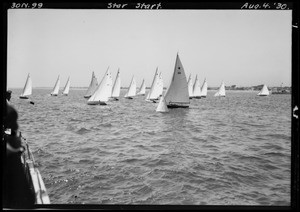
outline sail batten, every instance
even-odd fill
[[[174,70],[171,82],[166,92],[165,97],[166,102],[168,107],[189,107],[189,102],[190,104],[189,97],[188,86],[186,77],[184,69],[181,62],[178,53],[177,55]]]
[[[32,81],[30,75],[31,74],[28,74],[25,85],[23,89],[23,91],[21,95],[20,94],[20,98],[28,98],[28,95],[29,97],[32,93]]]

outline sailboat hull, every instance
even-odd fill
[[[187,108],[190,106],[188,105],[167,105],[168,108]]]
[[[98,101],[90,101],[86,104],[91,105],[108,105],[104,102]]]
[[[176,102],[172,103],[170,101],[168,105],[167,103],[167,107],[170,108],[188,108],[189,107],[189,103],[174,103]]]
[[[260,94],[257,96],[269,96],[266,94]]]
[[[200,96],[196,96],[192,98],[198,99],[202,99],[201,98]]]
[[[28,97],[26,96],[19,96],[20,99],[28,99]]]
[[[51,96],[57,96],[57,94],[51,94]]]
[[[90,95],[88,96],[84,96],[84,98],[88,99],[92,96]]]
[[[127,99],[134,99],[131,97],[124,97]]]
[[[201,98],[206,98],[206,96],[201,96]]]

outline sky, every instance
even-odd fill
[[[89,87],[93,70],[99,82],[109,66],[114,81],[119,67],[121,79],[121,86],[128,87],[133,75],[139,87],[144,79],[147,87],[151,86],[156,67],[161,72],[164,82],[164,87],[168,87],[173,73],[177,53],[178,53],[187,77],[191,74],[193,81],[197,74],[201,84],[206,77],[209,87],[218,87],[223,80],[225,85],[250,86],[264,84],[268,86],[291,86],[291,48],[292,10],[286,10],[151,10],[68,9],[42,9],[38,10],[22,9],[14,10],[8,9],[7,64],[7,88],[23,88],[29,72],[31,76],[33,87],[53,87],[59,74],[61,81],[60,87],[63,88],[70,75],[71,87]]]

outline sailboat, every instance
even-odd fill
[[[138,93],[137,94],[137,95],[141,95],[144,96],[145,95],[146,87],[144,79],[143,80]]]
[[[51,91],[51,96],[57,96],[59,91],[60,81],[60,77],[58,74],[58,77],[52,92]]]
[[[225,97],[225,86],[224,82],[222,82],[218,90],[214,95],[215,96]]]
[[[170,85],[167,90],[165,96],[166,103],[168,108],[176,108],[181,107],[185,108],[189,107],[190,102],[189,99],[188,85],[184,69],[180,60],[178,53],[177,54],[177,55],[173,74]]]
[[[107,105],[106,103],[109,99],[110,96],[111,98],[112,86],[112,78],[111,73],[109,70],[109,66],[103,77],[100,83],[93,94],[92,95],[88,100],[87,103],[89,105],[99,105],[97,104],[103,105]]]
[[[193,85],[192,81],[191,74],[189,75],[188,84],[189,98],[190,99],[194,98],[193,97]]]
[[[268,96],[270,93],[266,85],[264,84],[261,90],[257,95],[260,96]]]
[[[201,98],[206,98],[207,94],[207,87],[208,87],[206,79],[205,79],[201,88],[201,96],[200,94]]]
[[[32,81],[30,75],[31,74],[28,74],[26,82],[22,93],[19,97],[19,98],[24,99],[28,99],[28,95],[29,97],[32,93]]]
[[[115,100],[118,100],[120,93],[121,87],[121,83],[119,69],[118,70],[114,84],[112,89],[112,93],[111,97]]]
[[[63,95],[67,96],[69,92],[70,86],[70,77],[69,77],[62,93],[62,95]]]
[[[95,76],[94,72],[92,72],[92,78],[89,86],[85,95],[84,94],[84,98],[90,98],[95,91],[98,85],[97,78]]]
[[[169,109],[168,109],[166,101],[164,95],[162,95],[160,99],[159,103],[157,107],[156,112],[169,112]]]
[[[133,96],[136,96],[136,82],[134,76],[133,76],[129,87],[124,97],[128,99],[132,99]]]
[[[201,93],[200,82],[197,76],[197,74],[195,80],[193,87],[193,98],[195,98],[200,99],[201,97]]]
[[[163,90],[163,85],[161,73],[159,75],[158,72],[158,68],[156,68],[156,70],[151,87],[149,92],[146,98],[146,101],[154,102],[155,104],[155,100],[158,100],[160,95],[162,94]]]

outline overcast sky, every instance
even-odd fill
[[[100,82],[109,65],[114,81],[118,68],[120,68],[121,83],[123,87],[128,87],[133,74],[139,86],[145,78],[146,86],[151,86],[156,67],[162,72],[165,88],[169,85],[175,64],[176,55],[178,51],[187,77],[191,72],[193,81],[197,73],[201,84],[206,77],[209,87],[218,87],[223,80],[226,85],[248,86],[263,84],[270,86],[291,85],[291,32],[292,10],[140,10],[124,10],[90,9],[83,10],[43,9],[37,10],[23,9],[13,10],[9,9],[8,14],[8,39],[7,88],[23,88],[28,73],[32,76],[33,87],[53,87],[59,74],[62,88],[70,75],[71,86],[78,87],[87,87],[91,81],[92,70]]]

